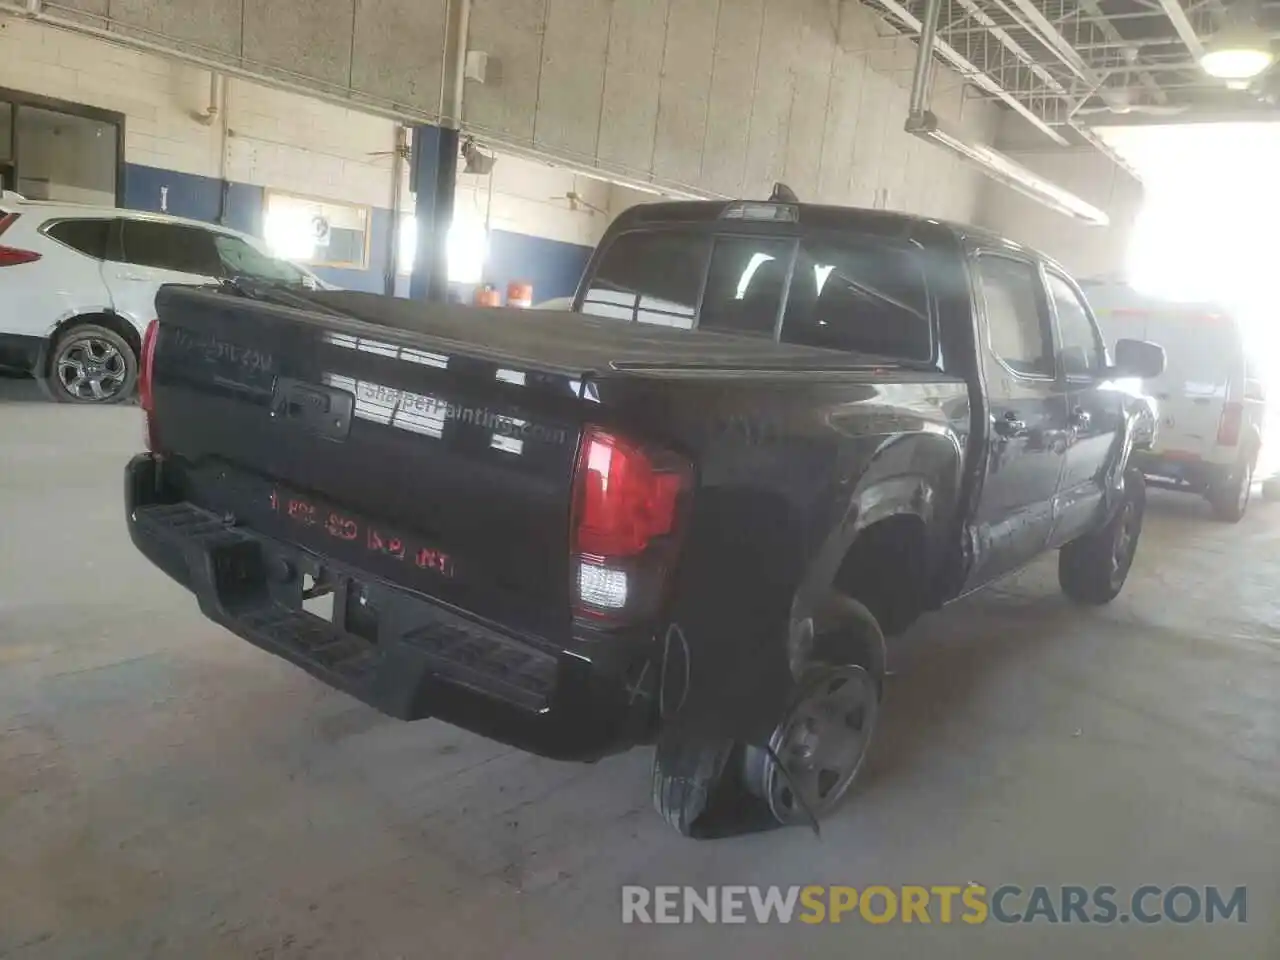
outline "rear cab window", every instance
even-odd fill
[[[919,245],[905,239],[848,231],[815,231],[798,236],[773,233],[735,234],[722,223],[714,232],[676,225],[622,232],[609,242],[583,289],[581,313],[621,320],[765,338],[820,348],[926,362],[934,357],[934,335],[923,253]]]

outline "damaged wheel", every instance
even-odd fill
[[[800,682],[790,710],[771,736],[768,750],[752,746],[744,752],[744,773],[747,790],[766,802],[773,817],[783,825],[808,825],[827,816],[835,809],[853,783],[865,760],[877,722],[880,702],[878,684],[863,666],[814,664],[808,667]]]

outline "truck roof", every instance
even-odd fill
[[[797,209],[799,223],[809,227],[832,230],[853,230],[871,234],[926,236],[932,234],[940,239],[953,238],[970,238],[1030,253],[1040,259],[1053,262],[1051,258],[1039,251],[980,227],[906,212],[806,203],[775,203],[780,206],[791,206]],[[755,206],[776,204],[772,201],[671,201],[641,204],[627,209],[615,220],[609,232],[655,224],[698,224],[722,220],[728,209],[744,203]]]

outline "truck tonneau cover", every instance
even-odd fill
[[[426,303],[351,291],[311,292],[304,296],[320,307],[411,336],[410,344],[419,348],[447,350],[450,343],[463,345],[467,354],[573,374],[607,374],[612,369],[704,367],[770,370],[847,370],[896,365],[893,360],[780,343],[762,338],[735,336],[556,311],[479,308],[453,304]],[[354,335],[373,335],[371,330],[347,329]],[[342,320],[333,317],[332,327],[343,330]]]

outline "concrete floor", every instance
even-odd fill
[[[0,950],[0,956],[28,958],[677,957],[775,957],[785,950],[830,957],[1023,957],[1280,958],[1280,508],[1258,504],[1240,527],[1215,525],[1199,499],[1155,493],[1135,570],[1123,597],[1099,612],[1069,607],[1058,592],[1052,560],[923,622],[894,647],[887,713],[862,782],[819,841],[799,829],[703,845],[677,839],[649,809],[647,750],[582,767],[534,759],[431,721],[408,725],[386,719],[205,622],[191,598],[136,556],[123,533],[120,466],[142,442],[137,409],[71,409],[37,402],[24,384],[0,384]],[[1143,883],[1248,885],[1249,923],[1206,926],[1014,926],[624,927],[619,923],[620,884],[967,883],[1111,884],[1126,892]]]

